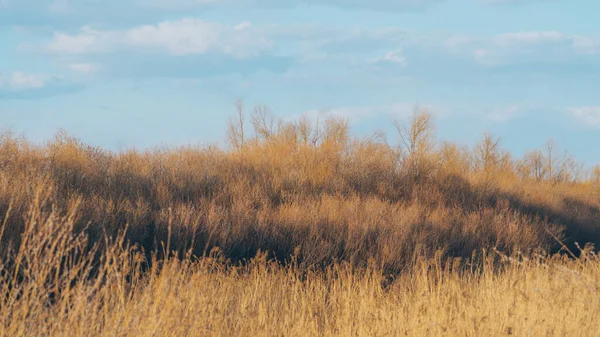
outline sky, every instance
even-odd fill
[[[256,104],[268,104],[274,115],[287,120],[302,116],[334,115],[348,118],[353,135],[364,136],[381,129],[394,138],[392,120],[405,120],[417,104],[435,113],[438,138],[472,146],[486,132],[501,138],[503,147],[518,156],[535,148],[541,148],[550,137],[586,164],[600,163],[600,27],[598,19],[599,0],[141,0],[0,0],[0,127],[39,142],[52,138],[60,128],[85,142],[113,149],[223,143],[227,121],[235,112],[234,101],[242,98],[249,110]]]

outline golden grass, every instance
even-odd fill
[[[37,208],[32,212],[23,240],[23,250],[12,263],[1,265],[0,292],[6,300],[0,302],[0,336],[346,336],[594,336],[600,328],[600,258],[588,249],[576,260],[558,256],[515,257],[494,262],[491,253],[479,267],[455,262],[443,265],[441,253],[431,260],[420,260],[409,270],[391,281],[376,264],[357,269],[346,263],[332,265],[324,269],[302,270],[292,265],[283,266],[261,254],[244,266],[226,266],[216,251],[205,259],[170,259],[153,265],[152,269],[142,272],[143,256],[123,245],[122,237],[107,245],[98,263],[82,249],[86,237],[73,234],[73,211],[64,217],[52,212],[45,215]]]
[[[472,150],[448,143],[437,146],[432,138],[431,116],[415,114],[413,126],[398,127],[404,147],[390,146],[383,138],[357,139],[350,137],[344,121],[270,123],[263,111],[253,117],[256,137],[230,125],[231,150],[214,147],[111,152],[91,147],[63,134],[47,144],[34,145],[5,133],[0,140],[0,266],[0,336],[153,336],[256,335],[283,336],[365,335],[536,336],[595,335],[600,327],[600,260],[592,247],[600,242],[600,187],[596,175],[584,176],[568,156],[555,163],[538,154],[514,160],[488,135]],[[591,243],[586,249],[576,250],[578,244]]]

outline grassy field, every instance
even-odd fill
[[[600,259],[593,248],[600,242],[600,168],[587,170],[552,143],[519,159],[502,150],[500,141],[487,134],[472,148],[436,141],[432,114],[417,110],[407,125],[397,124],[399,145],[391,145],[382,134],[361,140],[351,136],[344,120],[279,122],[259,108],[246,120],[240,110],[229,126],[229,147],[199,147],[113,152],[88,146],[62,133],[46,144],[35,145],[7,133],[0,139],[0,213],[1,217],[0,312],[0,336],[123,336],[286,335],[418,336],[422,335],[499,336],[594,336],[600,328]]]

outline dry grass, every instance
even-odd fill
[[[23,250],[12,263],[3,265],[0,292],[6,297],[0,304],[0,336],[253,336],[257,335],[280,336],[394,336],[505,336],[595,336],[600,326],[600,257],[587,250],[576,260],[547,256],[507,258],[494,262],[491,253],[480,266],[454,262],[443,264],[441,254],[430,260],[420,260],[408,271],[391,281],[376,264],[357,269],[346,263],[332,265],[324,269],[303,270],[291,265],[283,266],[260,255],[244,266],[227,266],[216,251],[205,259],[171,259],[155,264],[152,269],[142,272],[144,257],[122,244],[122,237],[106,247],[100,261],[95,264],[89,255],[81,250],[85,243],[85,237],[73,235],[73,211],[63,218],[52,212],[45,215],[37,208],[32,214],[23,239]]]
[[[412,126],[398,126],[403,146],[390,146],[383,138],[355,139],[349,136],[346,123],[332,119],[318,125],[303,119],[294,123],[271,123],[262,109],[251,119],[256,132],[251,138],[234,123],[229,128],[232,150],[214,147],[113,153],[86,145],[63,134],[39,147],[5,133],[0,142],[0,214],[4,220],[0,233],[0,334],[7,336],[147,335],[152,336],[215,335],[594,335],[600,326],[597,307],[600,303],[600,260],[591,247],[577,251],[577,243],[600,244],[600,191],[596,175],[585,176],[569,157],[547,161],[541,152],[516,161],[500,149],[499,141],[488,135],[472,150],[447,143],[436,146],[430,116],[417,113]],[[581,256],[568,256],[568,250]]]

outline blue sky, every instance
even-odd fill
[[[388,131],[393,140],[391,120],[406,118],[415,104],[428,107],[437,114],[438,138],[471,145],[486,131],[502,138],[504,147],[517,155],[543,145],[549,137],[589,165],[600,162],[600,67],[600,2],[591,0],[309,0],[11,0],[0,0],[0,127],[38,141],[49,139],[61,128],[89,143],[115,149],[220,142],[224,139],[227,119],[234,113],[234,101],[241,97],[247,105],[266,104],[281,118],[328,113],[349,118],[354,134],[364,135],[377,130]]]

